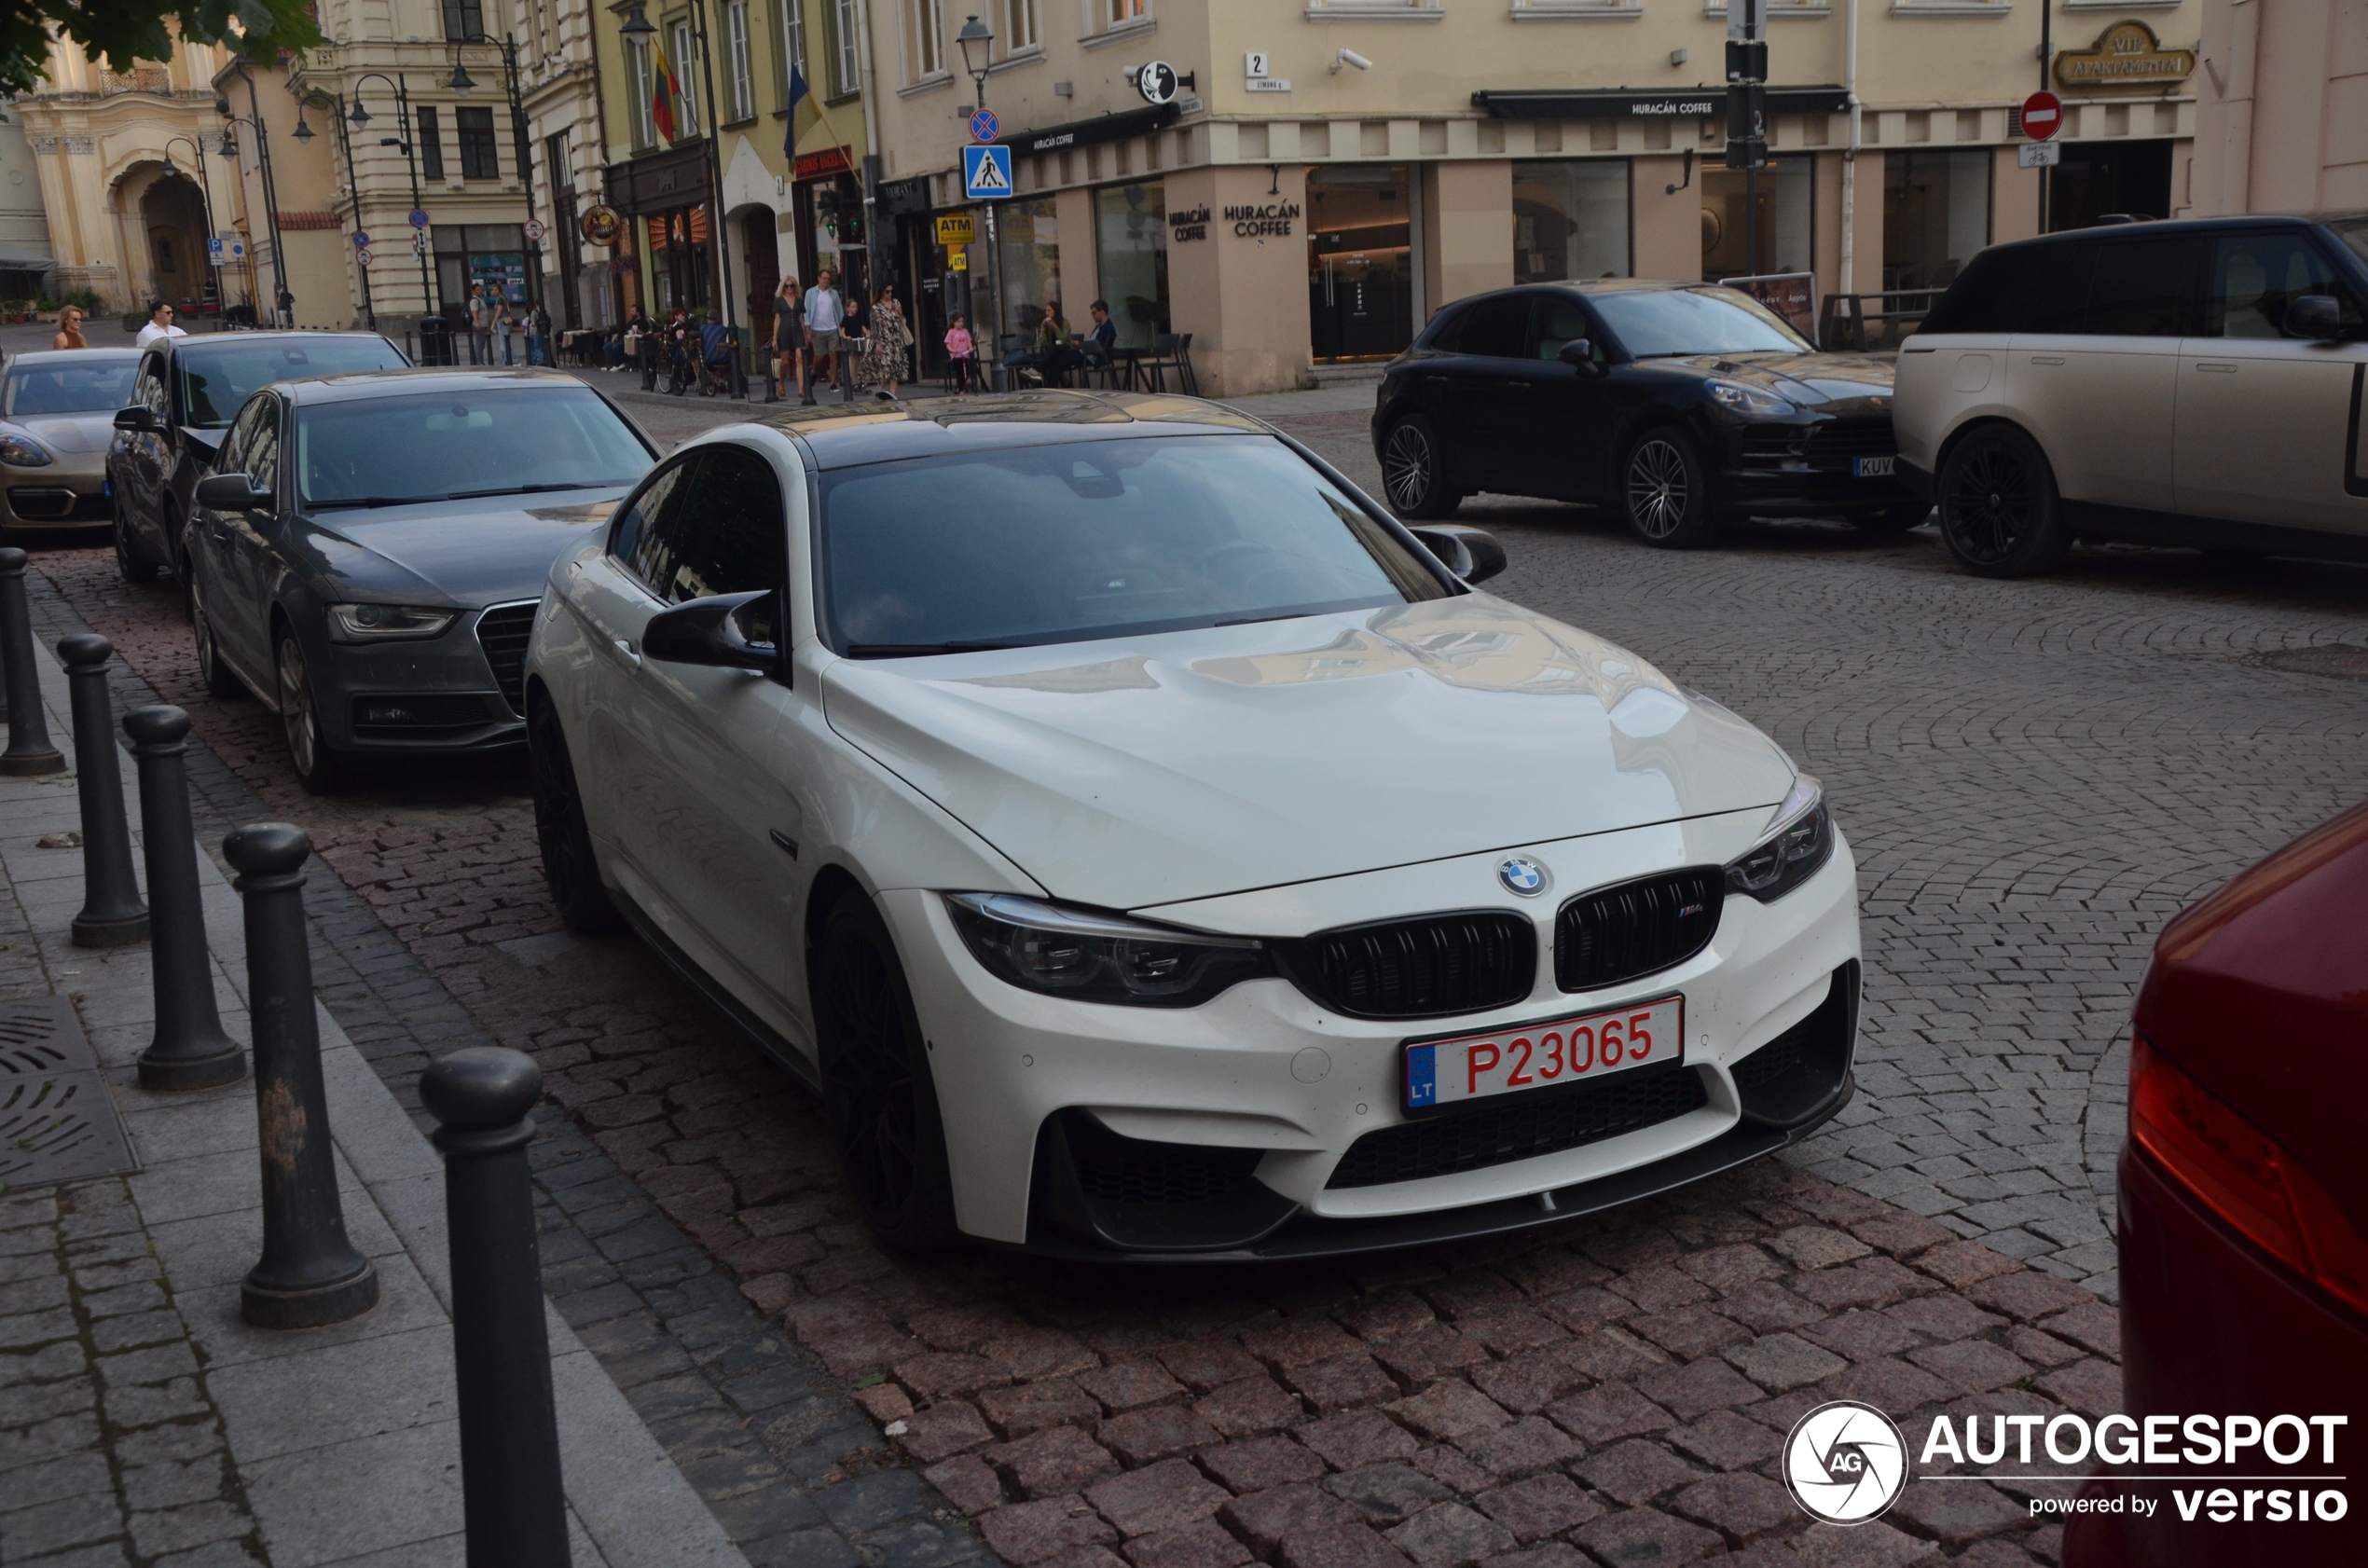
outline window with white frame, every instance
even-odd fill
[[[729,118],[737,121],[752,117],[754,111],[751,74],[748,0],[727,0],[725,14],[729,72],[728,87]]]
[[[1006,57],[1041,48],[1042,41],[1039,13],[1039,0],[1002,0],[1003,47]]]
[[[1104,24],[1108,27],[1117,27],[1147,19],[1150,13],[1150,0],[1101,0]]]
[[[860,89],[860,34],[861,24],[860,0],[830,0],[832,24],[832,97],[841,97],[855,94]]]
[[[628,40],[626,48],[632,89],[630,95],[630,125],[633,144],[636,150],[647,149],[654,144],[657,139],[653,117],[654,64],[648,46],[640,40]]]
[[[806,36],[802,0],[778,0],[780,11],[783,51],[783,105],[788,106],[792,81],[796,77],[805,77],[810,89],[813,85],[810,76],[806,76]]]
[[[674,69],[678,89],[676,114],[679,140],[700,135],[695,76],[697,60],[692,25],[687,19],[673,24],[669,63]]]
[[[940,0],[904,0],[907,76],[909,80],[922,80],[945,74],[943,22]]]

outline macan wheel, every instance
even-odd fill
[[[616,928],[623,921],[602,885],[586,818],[561,724],[548,701],[536,703],[530,729],[530,752],[536,832],[544,876],[563,924],[571,930],[589,934]]]
[[[245,683],[221,660],[218,645],[201,598],[193,592],[191,621],[196,659],[204,687],[209,695],[220,699],[235,698],[246,695]]]
[[[1380,453],[1385,500],[1396,516],[1408,519],[1435,520],[1452,516],[1465,498],[1445,482],[1439,446],[1435,431],[1427,418],[1413,414],[1400,420],[1386,432]]]
[[[282,627],[277,640],[275,661],[282,725],[294,770],[309,793],[333,793],[347,784],[350,770],[322,736],[316,700],[310,689],[308,665],[299,640],[293,632]]]
[[[2007,424],[1978,427],[1956,444],[1942,462],[1937,478],[1940,531],[1949,551],[1969,571],[1991,578],[2013,578],[2046,571],[2060,563],[2072,542],[2062,524],[2058,492],[2044,455],[2028,434]]]
[[[1934,509],[1927,503],[1910,502],[1876,511],[1852,514],[1847,519],[1855,530],[1871,537],[1891,537],[1911,530],[1928,519]]]
[[[1707,474],[1689,439],[1675,428],[1662,427],[1646,431],[1631,444],[1622,466],[1622,502],[1631,528],[1642,541],[1657,547],[1678,549],[1698,547],[1708,543],[1716,531],[1716,519],[1711,509]]]
[[[811,982],[823,1098],[850,1186],[871,1227],[884,1243],[901,1251],[927,1251],[946,1246],[957,1239],[944,1136],[928,1050],[890,934],[866,895],[850,890],[831,907],[816,954]]]

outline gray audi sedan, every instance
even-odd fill
[[[296,773],[316,793],[338,788],[366,757],[474,752],[523,743],[522,666],[527,640],[552,560],[599,523],[658,456],[654,446],[625,415],[586,384],[554,370],[397,370],[279,382],[251,396],[230,423],[210,473],[197,482],[190,538],[194,639],[200,673],[213,695],[252,694],[279,713]]]

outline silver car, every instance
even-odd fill
[[[139,356],[134,350],[87,349],[23,353],[9,361],[0,387],[0,530],[106,528],[113,518],[105,474],[105,458],[113,437],[112,416],[128,401]]]
[[[1903,474],[1932,489],[1947,546],[1970,571],[2003,578],[2048,571],[2075,539],[2185,545],[2239,554],[2368,559],[2368,441],[2363,441],[2362,381],[2368,358],[2368,214],[2310,217],[2259,216],[2113,225],[1993,247],[1976,256],[1903,347],[1896,370],[1893,415]]]

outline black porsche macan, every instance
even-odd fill
[[[1475,296],[1444,308],[1385,372],[1370,426],[1389,506],[1407,519],[1445,518],[1469,495],[1482,491],[1617,506],[1645,543],[1678,549],[1707,543],[1724,521],[1754,514],[1843,517],[1867,532],[1899,532],[1921,523],[1930,510],[1899,483],[1891,416],[1892,365],[1872,357],[1820,352],[1774,312],[1738,290],[1700,283],[1607,280],[1532,286]]]

